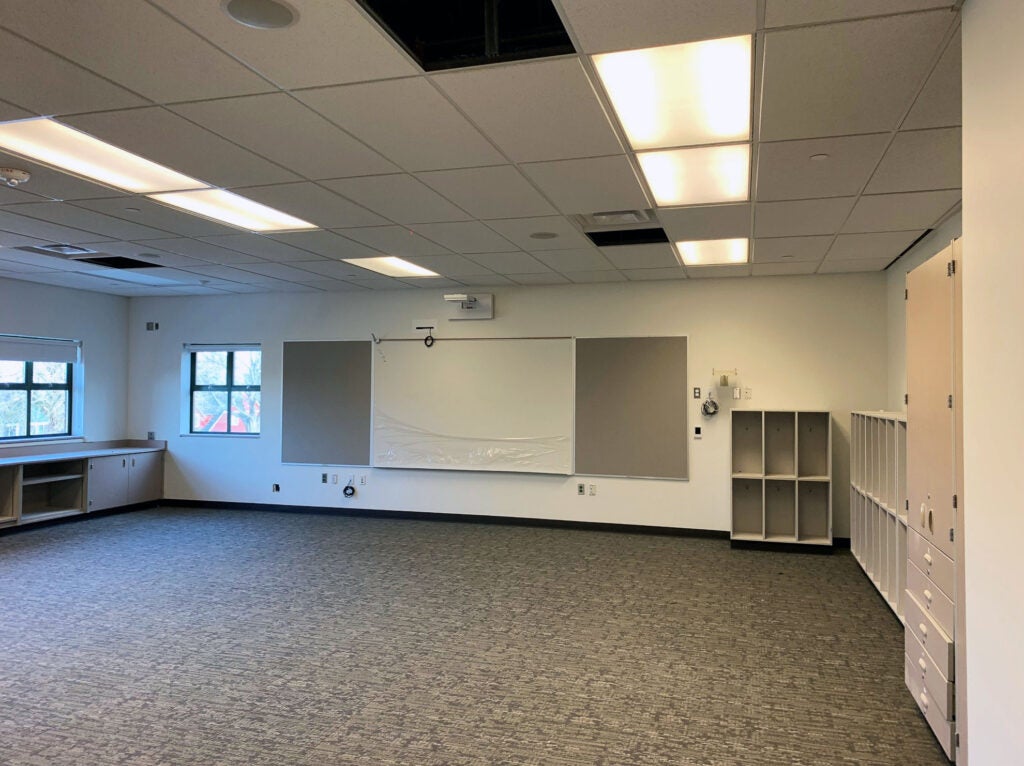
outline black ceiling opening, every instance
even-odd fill
[[[550,0],[434,0],[430,2],[409,2],[405,0],[357,0],[399,44],[413,56],[425,71],[434,71],[510,61],[575,53],[567,33]]]
[[[74,259],[96,265],[119,270],[142,268],[163,268],[159,265],[122,256],[101,256],[97,257]]]

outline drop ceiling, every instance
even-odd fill
[[[291,0],[300,20],[285,30],[255,30],[235,24],[212,1],[172,0],[5,0],[0,25],[0,121],[47,115],[139,155],[314,223],[320,231],[257,235],[183,213],[0,152],[0,166],[29,169],[34,179],[16,190],[0,186],[0,276],[132,296],[297,291],[316,292],[669,280],[708,277],[879,271],[960,205],[960,18],[951,0],[563,0],[554,2],[579,54],[427,74],[351,0]],[[754,35],[754,88],[749,202],[658,209],[598,79],[591,57],[596,54],[739,35]],[[582,235],[577,215],[618,209],[651,209],[672,240],[751,238],[749,265],[684,268],[669,245],[598,248]],[[131,278],[94,264],[13,249],[66,242],[154,264]],[[438,273],[437,278],[390,279],[343,261],[395,254]]]

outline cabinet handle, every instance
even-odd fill
[[[921,503],[920,510],[920,523],[921,527],[925,527],[927,519],[927,508],[925,503]]]
[[[124,457],[122,460],[122,467],[126,467],[127,463],[126,459]]]
[[[932,594],[930,590],[926,589],[923,592],[923,594],[930,605],[932,601]]]
[[[927,665],[923,658],[919,658],[918,664],[921,669],[923,674],[926,673],[927,669]]]
[[[932,564],[933,560],[930,554],[931,553],[925,553],[924,556],[924,560],[929,566]]]
[[[919,623],[919,630],[924,637],[927,638],[928,630],[927,626],[925,624],[921,623],[920,625]]]
[[[135,467],[135,458],[132,458],[131,461],[131,467]]]
[[[923,709],[927,712],[929,705],[928,697],[925,692],[922,692],[919,697]]]

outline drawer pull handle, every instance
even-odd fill
[[[930,566],[932,564],[933,560],[930,554],[931,553],[925,553],[924,557],[924,561]]]
[[[927,711],[929,706],[929,702],[926,693],[922,692],[919,696],[920,701],[922,706],[925,711]]]
[[[922,671],[922,673],[926,673],[927,669],[927,665],[923,658],[919,658],[918,664]]]
[[[926,625],[924,623],[920,623],[922,624],[919,624],[919,630],[921,633],[923,637],[927,638],[928,629]]]
[[[926,504],[922,502],[920,508],[920,524],[922,528],[926,527],[927,515],[927,509]]]
[[[927,589],[926,588],[923,592],[923,593],[927,601],[928,601],[930,605],[933,597],[931,591]]]

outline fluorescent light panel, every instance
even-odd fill
[[[342,259],[347,263],[391,277],[437,277],[441,275],[422,267],[394,256],[352,259]]]
[[[740,264],[748,262],[749,239],[744,238],[710,240],[688,241],[677,242],[676,245],[685,266],[703,266],[729,264]]]
[[[641,153],[637,155],[643,173],[658,205],[662,207],[744,201],[748,199],[750,151],[749,144],[704,147]]]
[[[638,150],[742,141],[749,140],[751,121],[751,35],[734,37],[594,56],[594,64],[633,149]]]
[[[0,147],[12,153],[109,186],[135,193],[148,193],[179,190],[209,188],[209,185],[150,161],[48,118],[35,118],[0,124]]]
[[[205,190],[154,194],[148,195],[150,199],[211,219],[254,232],[272,232],[315,229],[316,225],[228,191],[217,189],[203,189]]]

